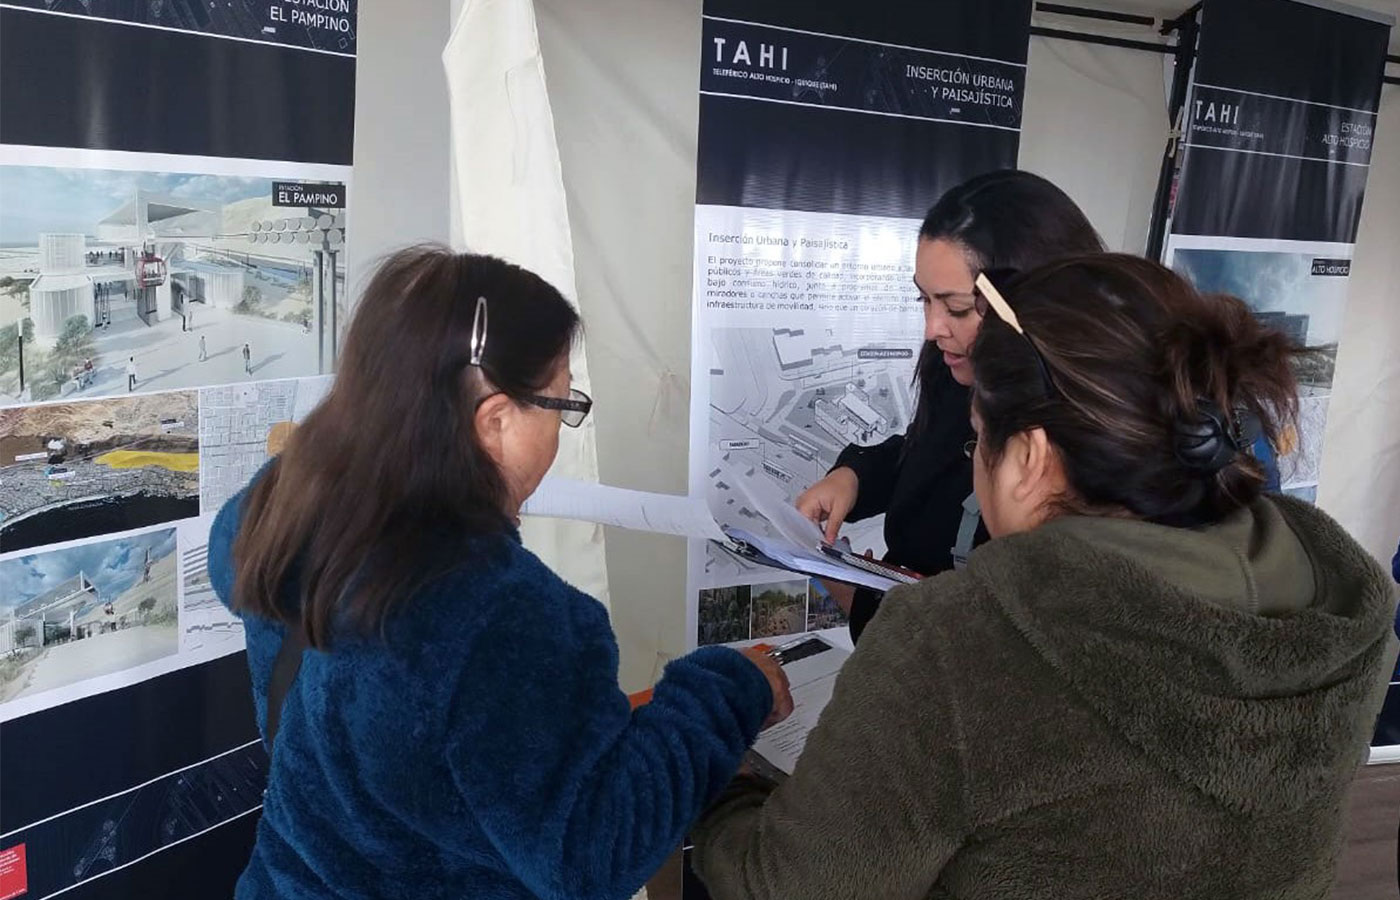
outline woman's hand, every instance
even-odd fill
[[[280,455],[283,451],[297,425],[290,421],[274,423],[269,430],[266,442],[267,453],[269,457]]]
[[[773,699],[772,710],[761,728],[766,729],[783,721],[792,713],[794,705],[787,676],[776,659],[766,652],[750,647],[739,651],[759,668],[768,680]]]
[[[858,478],[853,469],[843,466],[834,470],[800,495],[796,502],[796,507],[803,515],[824,528],[824,538],[829,543],[834,543],[841,527],[858,498]]]

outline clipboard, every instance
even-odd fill
[[[911,584],[922,580],[924,576],[906,568],[884,561],[851,552],[829,544],[824,544],[820,547],[823,553],[848,565],[875,574],[890,578],[902,584]]]
[[[780,539],[761,537],[739,529],[725,527],[725,541],[711,541],[717,546],[745,561],[811,578],[818,578],[886,592],[894,587],[920,580],[910,574],[897,573],[886,566],[852,564],[818,549],[807,550]],[[855,557],[868,564],[875,562],[861,557]]]

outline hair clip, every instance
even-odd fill
[[[477,301],[473,321],[470,343],[470,354],[469,365],[477,367],[481,366],[486,344],[488,319],[487,312],[487,300],[484,296],[480,296]]]
[[[1229,422],[1218,405],[1206,398],[1197,398],[1197,417],[1191,421],[1177,421],[1174,431],[1174,451],[1179,461],[1187,467],[1204,475],[1214,475],[1228,466],[1262,435],[1262,423],[1252,411],[1243,407],[1235,408]]]
[[[1024,340],[1034,356],[1041,378],[1046,398],[1057,398],[1062,396],[1044,356],[1039,348],[1026,332],[1012,308],[984,270],[975,280],[976,298],[976,308],[980,316],[985,316],[989,308]],[[997,270],[1000,277],[1014,278],[1017,273],[1010,269]]]
[[[977,289],[987,301],[992,308],[1002,320],[1020,334],[1024,336],[1025,332],[1015,313],[999,291],[984,272],[977,276],[975,283]]]

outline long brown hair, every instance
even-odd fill
[[[328,647],[335,629],[348,627],[366,633],[382,627],[391,610],[429,580],[462,561],[473,537],[507,532],[506,487],[501,473],[480,445],[473,426],[477,402],[491,389],[518,398],[544,389],[567,354],[579,326],[578,315],[558,291],[534,274],[493,258],[422,245],[394,254],[379,268],[359,301],[333,386],[323,403],[293,432],[284,451],[248,491],[235,548],[234,608],[242,612],[304,626],[312,646]],[[489,327],[479,373],[470,363],[473,319],[479,297],[487,298]]]
[[[1281,431],[1296,420],[1298,403],[1293,361],[1308,352],[1281,333],[1262,325],[1242,300],[1222,295],[1204,295],[1166,267],[1138,257],[1102,253],[1048,264],[1000,286],[1026,333],[1023,337],[989,312],[971,354],[975,376],[973,403],[983,422],[978,451],[994,464],[1011,435],[1041,427],[1060,455],[1073,494],[1059,505],[1067,512],[1127,514],[1165,524],[1197,525],[1214,522],[1258,498],[1267,479],[1262,464],[1250,453],[1250,425],[1276,445]],[[1224,425],[1240,452],[1226,452],[1205,462],[1195,458],[1208,425]]]

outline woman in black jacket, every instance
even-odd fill
[[[917,365],[918,403],[909,431],[871,447],[847,446],[828,475],[798,498],[797,508],[824,527],[827,540],[834,542],[843,523],[885,513],[886,560],[929,576],[955,567],[955,546],[963,553],[986,538],[972,494],[972,464],[963,449],[973,437],[969,421],[970,349],[982,322],[973,302],[976,274],[988,270],[1027,270],[1058,258],[1103,250],[1102,242],[1084,214],[1062,190],[1043,178],[1024,171],[1004,170],[982,174],[946,192],[932,208],[921,226],[913,278],[925,311],[925,343]],[[880,604],[881,593],[828,584],[836,600],[849,615],[852,636],[856,641]]]

